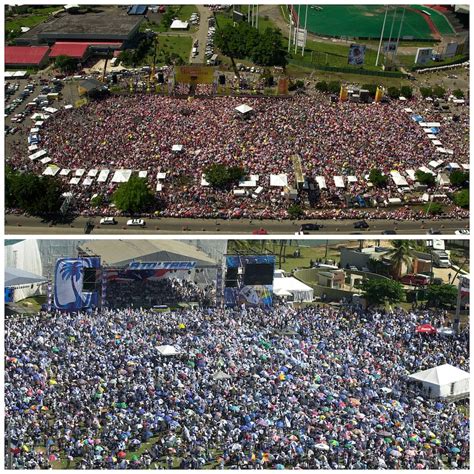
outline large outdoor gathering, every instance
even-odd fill
[[[304,220],[339,221],[348,229],[362,220],[370,232],[372,223],[379,221],[377,229],[395,231],[401,221],[409,232],[442,227],[447,234],[469,228],[469,8],[465,5],[352,5],[249,5],[69,6],[6,6],[6,76],[6,223],[9,233],[66,232],[68,228],[85,228],[84,232],[163,230],[215,231],[220,222],[237,221],[232,233],[269,233],[254,222],[274,221],[275,231],[294,234]]]
[[[312,240],[16,240],[5,242],[5,468],[14,469],[469,469],[469,240],[318,241]]]

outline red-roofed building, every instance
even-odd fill
[[[5,67],[34,67],[41,68],[47,65],[48,61],[50,48],[47,46],[5,46]]]
[[[76,59],[80,60],[84,60],[87,54],[89,45],[86,43],[78,43],[60,42],[56,42],[52,47],[49,57],[53,59],[59,56],[67,56]]]
[[[122,47],[122,43],[118,42],[111,43],[107,42],[56,42],[52,47],[49,57],[51,58],[55,58],[59,56],[67,56],[82,61],[86,60],[89,53],[96,52],[106,52],[110,49],[109,51],[118,50]]]

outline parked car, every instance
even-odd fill
[[[425,286],[429,284],[430,282],[430,277],[426,275],[416,274],[407,274],[403,276],[402,276],[400,280],[400,282],[406,285],[419,286]]]

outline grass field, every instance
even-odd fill
[[[168,34],[161,33],[159,36],[159,50],[164,52],[171,53],[175,53],[182,57],[187,63],[188,61],[192,46],[192,37],[188,35],[180,34],[181,35],[172,34],[166,35]]]
[[[385,11],[384,5],[320,5],[320,10],[311,5],[308,9],[308,31],[324,36],[351,37],[376,38],[380,37]],[[419,40],[426,40],[432,38],[431,30],[422,15],[406,8],[402,29],[401,36],[409,36]],[[402,15],[402,7],[389,10],[384,36],[388,39],[393,24],[393,35],[398,34]],[[445,17],[431,9],[433,21],[443,35],[447,32],[452,33],[450,26]],[[302,6],[299,13],[301,23],[304,23],[306,9]],[[299,8],[295,7],[297,12]]]
[[[27,27],[31,28],[41,23],[47,19],[51,13],[62,9],[57,5],[52,7],[40,8],[32,8],[31,13],[12,17],[6,17],[5,27],[6,31],[18,30],[22,27]]]

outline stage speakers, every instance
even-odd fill
[[[164,82],[164,74],[161,72],[159,72],[158,75],[158,82],[159,84],[163,84]]]
[[[219,84],[221,85],[225,85],[226,81],[226,78],[224,74],[220,74],[222,75],[219,75]]]
[[[361,89],[359,93],[360,98],[360,102],[365,103],[369,103],[370,98],[368,90]]]

